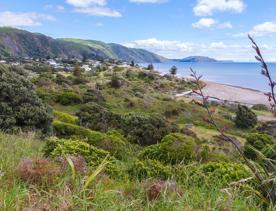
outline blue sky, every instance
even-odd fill
[[[19,0],[0,0],[0,26],[10,26],[25,29],[30,31],[43,33],[56,38],[67,37],[100,40],[106,42],[113,42],[123,44],[130,47],[143,48],[170,58],[180,58],[192,55],[200,55],[213,57],[220,59],[242,61],[252,61],[253,53],[245,34],[249,33],[254,36],[262,47],[266,58],[271,61],[276,61],[276,7],[275,0],[149,0],[32,0],[25,1]]]

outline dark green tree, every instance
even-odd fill
[[[130,64],[131,67],[134,67],[135,66],[135,62],[132,60]]]
[[[154,68],[153,64],[149,64],[147,68],[147,70],[154,70]]]
[[[24,72],[24,70],[11,66],[1,65],[0,68],[0,118],[0,129],[8,132],[15,130],[19,128],[24,130],[28,130],[39,129],[45,134],[51,133],[52,112],[50,108],[42,102],[36,94],[33,84],[29,81],[27,76]]]
[[[239,105],[236,114],[235,123],[238,128],[245,128],[243,129],[253,128],[257,123],[257,118],[256,114],[247,107],[248,106]]]
[[[177,74],[177,67],[174,65],[173,65],[170,70],[170,74],[174,76]]]

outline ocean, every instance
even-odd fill
[[[259,63],[248,63],[226,62],[195,62],[191,63],[187,62],[169,62],[165,63],[154,63],[155,70],[165,74],[165,73],[169,73],[170,68],[174,65],[178,68],[177,75],[186,77],[190,75],[190,67],[197,71],[198,74],[203,75],[203,80],[206,80],[220,83],[233,85],[267,92],[269,89],[268,83],[269,85],[268,79],[261,74],[261,68]],[[272,76],[276,82],[276,63],[269,63],[268,65]],[[149,64],[141,64],[141,66],[145,67]]]

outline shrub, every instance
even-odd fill
[[[110,152],[110,154],[115,156],[117,158],[121,158],[122,156],[122,154],[125,148],[127,140],[118,132],[116,131],[110,131],[106,134],[106,138],[97,141],[93,143],[92,144],[97,147],[105,150],[109,152]]]
[[[50,134],[51,132],[52,113],[51,108],[44,104],[39,98],[36,94],[33,84],[28,80],[27,75],[24,74],[23,70],[12,67],[1,65],[0,68],[0,112],[1,116],[0,121],[0,129],[7,131],[19,128],[31,130],[35,129],[39,129],[45,134]]]
[[[106,134],[90,130],[79,126],[61,122],[57,121],[54,121],[53,126],[54,124],[54,129],[57,136],[63,138],[72,138],[81,139],[89,144],[97,147],[107,151],[111,153],[111,155],[119,156],[120,158],[120,154],[124,148],[126,144],[126,140],[122,135],[117,132],[113,131],[111,131]],[[52,143],[54,146],[55,144],[56,140]],[[50,148],[50,146],[47,147]]]
[[[122,80],[118,77],[116,73],[115,72],[112,76],[110,83],[111,87],[116,88],[120,88],[123,84]]]
[[[66,155],[74,155],[78,156],[79,155],[85,158],[85,159],[89,164],[90,165],[95,166],[99,165],[102,161],[109,153],[101,149],[99,149],[90,145],[89,144],[82,141],[74,140],[66,140],[65,142],[59,143],[52,153],[52,156],[56,157]]]
[[[253,105],[252,108],[253,110],[262,111],[269,111],[269,109],[266,105],[262,104],[255,104],[257,105]]]
[[[82,102],[82,100],[80,96],[80,95],[77,94],[73,92],[69,91],[67,91],[60,93],[57,97],[57,102],[63,105],[71,105],[78,104]]]
[[[33,159],[27,159],[21,160],[17,168],[17,172],[18,172],[20,178],[24,181],[33,184],[42,185],[46,185],[53,184],[55,180],[56,181],[57,177],[61,175],[61,170],[58,165],[57,165],[49,160],[44,158],[37,158]]]
[[[102,94],[101,95],[101,91],[96,89],[88,89],[84,94],[83,99],[84,103],[94,102],[97,103],[101,104],[101,103],[105,102],[105,100]]]
[[[248,108],[249,107],[239,105],[236,114],[235,123],[237,127],[241,128],[245,128],[245,129],[249,128],[253,128],[257,123],[257,117],[255,113]]]
[[[122,129],[128,140],[141,145],[148,145],[155,144],[161,141],[161,140],[164,136],[172,131],[173,131],[173,127],[163,118],[156,115],[147,115],[140,113],[131,113],[122,117],[121,129]]]
[[[140,155],[142,158],[155,159],[167,164],[175,164],[183,162],[183,163],[187,163],[191,161],[195,158],[196,154],[195,153],[195,147],[196,147],[194,139],[192,138],[179,133],[171,133],[163,138],[160,144],[153,145],[145,148]]]
[[[65,113],[58,111],[54,110],[54,115],[55,119],[59,120],[59,121],[72,124],[76,124],[77,122],[77,118],[74,116],[67,113]]]
[[[176,169],[177,180],[182,183],[187,182],[187,178],[189,178],[189,184],[197,186],[201,186],[204,184],[211,186],[216,185],[217,187],[222,186],[227,186],[229,183],[241,180],[249,177],[250,175],[248,167],[242,164],[231,163],[221,162],[209,162],[209,163],[198,165],[200,166],[177,166]]]
[[[273,161],[276,165],[276,144],[270,145],[271,144],[267,145],[262,149],[262,153],[266,156],[264,157],[271,159],[271,161]]]
[[[53,123],[54,131],[57,136],[61,138],[71,138],[73,137],[82,139],[88,141],[89,143],[93,143],[103,139],[106,138],[104,134],[99,132],[93,131],[86,128],[84,128],[80,126],[62,122],[55,120]]]
[[[72,85],[72,84],[71,80],[64,76],[60,74],[58,74],[57,73],[56,78],[55,80],[57,84],[62,85]]]
[[[89,128],[93,130],[102,131],[104,132],[110,129],[119,128],[120,126],[120,116],[113,113],[109,111],[103,107],[95,103],[88,103],[81,107],[81,108],[77,115],[79,119],[79,124],[82,126]]]
[[[140,180],[142,180],[148,178],[156,178],[165,180],[169,178],[171,175],[171,169],[169,166],[165,166],[161,163],[159,161],[153,160],[136,160],[130,167],[128,170],[128,172],[131,178],[136,178]]]
[[[272,137],[266,134],[257,133],[253,133],[248,135],[247,134],[246,141],[244,148],[244,152],[245,156],[249,158],[249,159],[256,160],[258,156],[258,152],[254,151],[256,150],[261,152],[265,147],[267,145],[273,144],[274,143]]]

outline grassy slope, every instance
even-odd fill
[[[127,178],[113,178],[102,177],[96,180],[90,188],[88,195],[80,194],[80,187],[82,187],[84,178],[92,173],[91,168],[86,175],[78,177],[75,181],[71,181],[71,174],[69,171],[63,178],[59,178],[55,184],[47,187],[29,185],[21,181],[18,177],[16,171],[16,167],[22,158],[31,157],[42,156],[41,149],[45,143],[28,136],[23,135],[17,136],[5,135],[0,133],[0,171],[4,171],[5,176],[0,178],[0,186],[3,187],[0,191],[0,210],[10,210],[32,208],[38,210],[44,208],[50,210],[56,208],[67,210],[86,210],[90,209],[97,210],[260,210],[253,196],[249,194],[243,195],[240,190],[233,189],[226,191],[219,189],[219,180],[217,186],[207,187],[205,186],[199,187],[188,184],[189,178],[185,178],[183,183],[180,186],[182,195],[163,193],[162,197],[158,200],[151,202],[147,200],[144,182],[132,181]],[[202,119],[205,115],[205,111],[186,99],[176,101],[170,98],[174,90],[190,90],[190,84],[182,84],[174,79],[170,80],[164,78],[158,77],[154,80],[146,80],[137,77],[138,71],[134,67],[133,72],[133,77],[126,78],[126,69],[117,69],[116,71],[118,76],[124,79],[126,83],[119,89],[111,88],[108,84],[112,75],[112,71],[108,71],[97,74],[86,74],[85,76],[88,81],[85,85],[74,85],[70,88],[82,94],[88,88],[99,82],[102,86],[102,93],[106,100],[106,106],[114,112],[122,114],[127,112],[138,111],[149,113],[157,113],[164,115],[173,110],[181,111],[176,115],[171,115],[166,118],[171,121],[176,122],[180,127],[184,127],[186,123],[193,123],[196,125],[193,130],[199,137],[207,140],[209,144],[217,145],[213,138],[217,133],[205,123]],[[230,125],[230,132],[236,135],[236,136],[242,143],[244,140],[240,135],[242,131],[238,131],[234,126],[223,114],[228,112],[227,109],[219,107],[215,115],[221,125],[226,123]],[[81,105],[65,106],[57,104],[53,104],[55,109],[66,113],[75,114],[79,109]],[[130,158],[124,159],[124,165],[128,165],[137,155],[137,151],[133,151]],[[56,91],[60,91],[64,88],[53,83],[52,85]],[[134,107],[127,106],[129,101],[134,102]]]
[[[27,209],[40,210],[44,209],[48,210],[52,210],[56,208],[63,210],[86,210],[90,209],[97,210],[227,210],[231,209],[236,210],[259,210],[252,198],[244,196],[237,191],[232,191],[230,195],[215,187],[210,188],[202,187],[194,187],[183,184],[181,188],[183,195],[181,196],[175,194],[169,195],[164,192],[160,200],[149,202],[146,198],[145,189],[142,183],[119,178],[113,179],[101,177],[91,186],[87,195],[80,194],[79,187],[83,185],[80,182],[81,178],[75,181],[70,181],[70,172],[66,176],[58,180],[56,184],[46,187],[29,185],[21,181],[18,177],[16,171],[16,167],[20,159],[24,158],[41,156],[40,150],[44,143],[28,136],[24,135],[17,136],[13,135],[5,135],[0,133],[0,170],[5,172],[5,176],[0,177],[0,210],[12,210]]]

